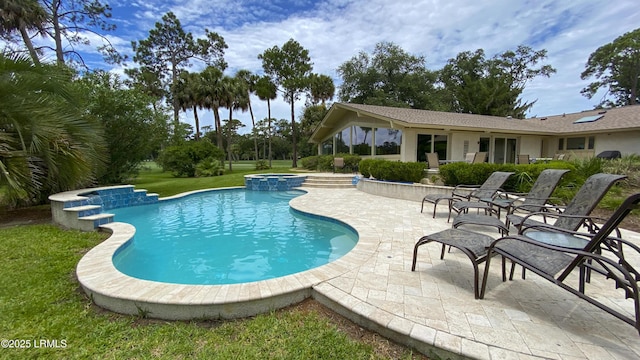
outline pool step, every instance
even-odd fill
[[[353,182],[355,175],[353,174],[309,174],[306,179],[302,186],[302,187],[325,188],[355,188],[355,184]]]
[[[87,231],[92,231],[102,225],[113,222],[114,214],[106,213],[101,213],[97,214],[80,217],[78,218],[79,222],[80,230]]]

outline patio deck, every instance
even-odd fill
[[[555,359],[636,359],[640,357],[640,337],[633,327],[530,272],[524,281],[518,275],[513,281],[501,282],[500,261],[492,262],[486,297],[482,300],[474,300],[472,267],[468,257],[454,249],[440,261],[440,244],[434,243],[420,247],[416,272],[410,271],[414,244],[420,236],[452,227],[446,220],[446,205],[439,206],[436,219],[432,219],[429,213],[420,213],[420,202],[394,199],[369,194],[353,189],[328,189],[306,188],[308,194],[291,200],[291,206],[297,209],[342,220],[355,228],[374,251],[350,270],[313,286],[312,296],[334,310],[362,325],[396,341],[415,348],[423,353],[447,358],[516,359],[550,358]],[[623,301],[612,282],[595,277],[586,289],[597,291],[604,300],[617,305],[622,312],[633,314],[632,303]],[[499,235],[493,228],[467,227],[495,237]],[[640,244],[640,234],[624,231],[624,237]]]

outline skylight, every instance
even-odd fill
[[[603,115],[597,115],[593,116],[589,116],[583,117],[573,122],[575,124],[580,123],[584,123],[593,122],[598,120],[603,117],[605,116]]]

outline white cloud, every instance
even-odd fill
[[[308,50],[314,65],[314,71],[332,76],[339,83],[335,69],[360,51],[371,52],[377,42],[388,41],[396,43],[409,53],[425,56],[427,67],[435,71],[460,52],[483,48],[488,57],[523,44],[549,51],[546,63],[556,67],[557,73],[548,78],[538,78],[529,83],[524,93],[524,101],[538,100],[529,115],[545,115],[574,112],[592,108],[598,101],[584,98],[579,91],[590,82],[579,78],[589,55],[598,47],[637,27],[640,10],[635,1],[622,0],[605,5],[589,0],[559,2],[554,0],[528,1],[497,0],[489,2],[469,0],[454,0],[392,1],[384,0],[328,0],[317,2],[296,1],[292,3],[244,0],[239,1],[207,0],[137,1],[128,8],[130,19],[116,35],[123,40],[121,49],[127,48],[130,41],[146,38],[150,29],[168,11],[174,11],[185,28],[200,37],[206,28],[220,33],[229,45],[225,58],[230,65],[229,74],[241,68],[261,73],[261,63],[256,56],[274,45],[280,46],[292,37]],[[273,102],[273,117],[289,119],[289,105],[280,98]],[[256,98],[253,103],[257,120],[266,116],[266,104]],[[250,124],[249,113],[236,115],[246,124]],[[211,114],[202,114],[203,124],[209,124]],[[301,100],[296,107],[296,115],[300,114],[303,104]]]

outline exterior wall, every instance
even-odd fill
[[[480,136],[479,134],[469,133],[450,133],[448,141],[449,155],[451,160],[457,160],[461,161],[464,160],[466,153],[471,153],[478,152],[479,146],[478,144]],[[465,142],[467,143],[465,147]]]
[[[401,146],[401,153],[400,160],[404,162],[417,162],[417,137],[418,133],[415,129],[403,128],[403,138]]]
[[[631,131],[629,132],[619,133],[600,134],[596,135],[594,147],[594,155],[596,155],[603,151],[610,150],[619,150],[623,155],[634,154],[640,155],[640,131]]]
[[[519,143],[520,148],[519,150],[519,154],[528,154],[530,158],[545,157],[541,155],[542,140],[540,137],[528,136],[521,136]]]

